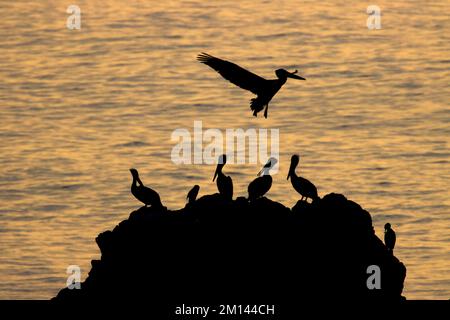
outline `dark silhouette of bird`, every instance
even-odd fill
[[[191,204],[195,202],[200,189],[199,185],[195,185],[188,193],[186,199],[187,199],[189,204]]]
[[[261,197],[269,191],[272,185],[272,178],[269,171],[274,167],[277,162],[278,162],[276,158],[271,157],[261,170],[257,175],[258,177],[251,182],[248,187],[248,200],[251,201]]]
[[[213,183],[215,180],[217,176],[217,187],[220,194],[226,199],[231,200],[233,196],[233,185],[231,177],[225,175],[222,171],[223,168],[226,163],[226,155],[223,155],[219,157],[218,162],[215,173],[213,179]]]
[[[296,76],[297,70],[290,72],[284,69],[277,69],[275,72],[277,79],[267,80],[231,62],[217,58],[206,53],[202,53],[197,56],[198,61],[209,66],[218,72],[222,77],[241,88],[252,92],[258,96],[255,98],[251,99],[250,107],[253,112],[253,116],[256,116],[265,106],[264,117],[267,118],[268,112],[268,105],[271,100],[286,82],[288,77],[289,78],[300,80],[307,80],[304,78],[297,75]]]
[[[145,204],[145,206],[162,207],[162,205],[159,194],[151,188],[145,186],[139,178],[139,174],[137,170],[132,168],[130,171],[133,178],[131,188],[131,192],[134,196],[137,199]]]
[[[393,252],[395,246],[396,240],[396,235],[395,231],[391,228],[391,224],[390,223],[386,223],[384,227],[385,229],[384,241],[386,246],[388,249],[388,251]]]
[[[306,202],[309,197],[313,201],[319,198],[317,191],[317,189],[313,183],[306,179],[297,175],[295,171],[300,159],[299,155],[293,155],[291,158],[291,163],[289,171],[287,176],[287,180],[291,179],[291,183],[294,189],[302,196],[301,201],[305,200]]]

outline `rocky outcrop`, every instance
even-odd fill
[[[218,194],[205,196],[177,211],[143,207],[131,213],[129,219],[122,221],[113,230],[102,233],[95,239],[101,251],[101,260],[92,260],[92,268],[80,290],[62,289],[54,300],[59,301],[114,301],[125,300],[142,302],[150,306],[157,306],[179,303],[194,303],[235,301],[235,303],[278,303],[286,301],[294,301],[301,304],[316,300],[333,300],[398,301],[402,299],[401,295],[406,272],[404,265],[388,251],[381,240],[375,235],[370,214],[355,203],[338,194],[330,194],[312,204],[300,201],[291,209],[264,197],[249,203],[243,197],[228,202]],[[367,280],[371,275],[366,272],[370,265],[380,267],[381,289],[368,289]]]

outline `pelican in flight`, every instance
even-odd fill
[[[289,171],[287,176],[287,180],[291,179],[291,183],[294,189],[302,196],[301,201],[305,200],[306,202],[309,197],[313,201],[319,198],[318,196],[317,189],[313,183],[306,179],[297,175],[295,170],[300,160],[299,155],[293,155],[291,158],[291,163]]]
[[[196,199],[200,189],[199,185],[195,185],[188,193],[186,199],[187,199],[189,204],[194,203]]]
[[[275,165],[278,162],[276,158],[271,157],[261,170],[257,175],[258,177],[249,184],[248,189],[248,200],[251,201],[261,197],[269,191],[272,185],[272,178],[269,172]]]
[[[225,199],[232,200],[233,192],[233,185],[231,177],[225,175],[222,171],[223,168],[226,163],[226,155],[223,155],[219,157],[217,166],[213,179],[213,183],[217,177],[217,187],[219,191],[219,192]]]
[[[139,177],[138,171],[135,169],[130,169],[133,178],[131,188],[131,192],[136,199],[144,203],[146,207],[150,205],[153,207],[162,207],[162,205],[159,194],[151,188],[145,186],[142,182]]]
[[[391,228],[391,224],[390,223],[386,223],[384,227],[385,229],[384,241],[386,246],[390,252],[393,252],[394,246],[395,248],[396,239],[396,235],[395,231]]]
[[[231,62],[217,58],[206,53],[202,53],[197,56],[198,61],[207,65],[217,71],[222,77],[241,88],[252,92],[258,96],[255,98],[251,99],[250,107],[253,112],[253,116],[256,117],[258,112],[265,108],[264,113],[264,117],[267,118],[268,112],[268,106],[270,101],[286,82],[288,77],[289,78],[300,80],[307,80],[304,78],[297,75],[296,76],[297,70],[290,72],[284,69],[277,69],[275,72],[277,79],[267,80]]]

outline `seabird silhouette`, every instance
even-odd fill
[[[391,224],[390,223],[386,223],[384,227],[385,229],[384,241],[386,246],[390,252],[393,252],[395,246],[396,240],[396,235],[395,231],[391,228]]]
[[[272,178],[269,173],[270,169],[274,167],[277,162],[277,158],[271,157],[261,170],[257,175],[258,177],[251,182],[248,187],[248,200],[251,201],[261,197],[269,191],[272,185]]]
[[[304,78],[297,75],[296,76],[297,70],[290,72],[284,69],[277,69],[275,72],[277,79],[267,80],[231,62],[217,58],[206,53],[200,53],[197,58],[198,61],[207,65],[214,69],[224,78],[234,84],[257,95],[257,97],[252,99],[251,100],[250,106],[254,116],[256,117],[258,112],[265,108],[264,113],[264,117],[267,118],[268,114],[268,106],[270,101],[286,82],[288,77],[289,78],[300,80],[307,80]]]
[[[218,158],[218,162],[215,173],[213,179],[213,183],[215,180],[217,176],[217,183],[216,181],[217,187],[219,192],[225,199],[232,200],[233,194],[233,185],[231,177],[225,175],[222,171],[223,168],[226,163],[226,155],[223,155]]]
[[[302,196],[301,201],[305,200],[306,202],[309,197],[313,201],[319,198],[318,196],[317,189],[313,183],[306,179],[297,175],[295,171],[300,159],[299,155],[293,155],[291,158],[291,163],[289,171],[287,177],[288,180],[291,179],[291,183],[294,189]]]
[[[151,188],[145,186],[140,179],[138,171],[136,169],[132,168],[130,171],[132,175],[133,179],[131,187],[131,192],[137,200],[143,202],[146,206],[150,205],[153,207],[162,207],[162,205],[159,194]]]
[[[188,193],[186,199],[187,199],[189,204],[190,204],[196,201],[197,196],[199,192],[200,187],[198,186],[200,185],[195,185]]]

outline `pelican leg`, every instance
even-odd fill
[[[265,110],[264,113],[264,117],[267,118],[268,114],[268,105],[270,104],[266,104]]]

